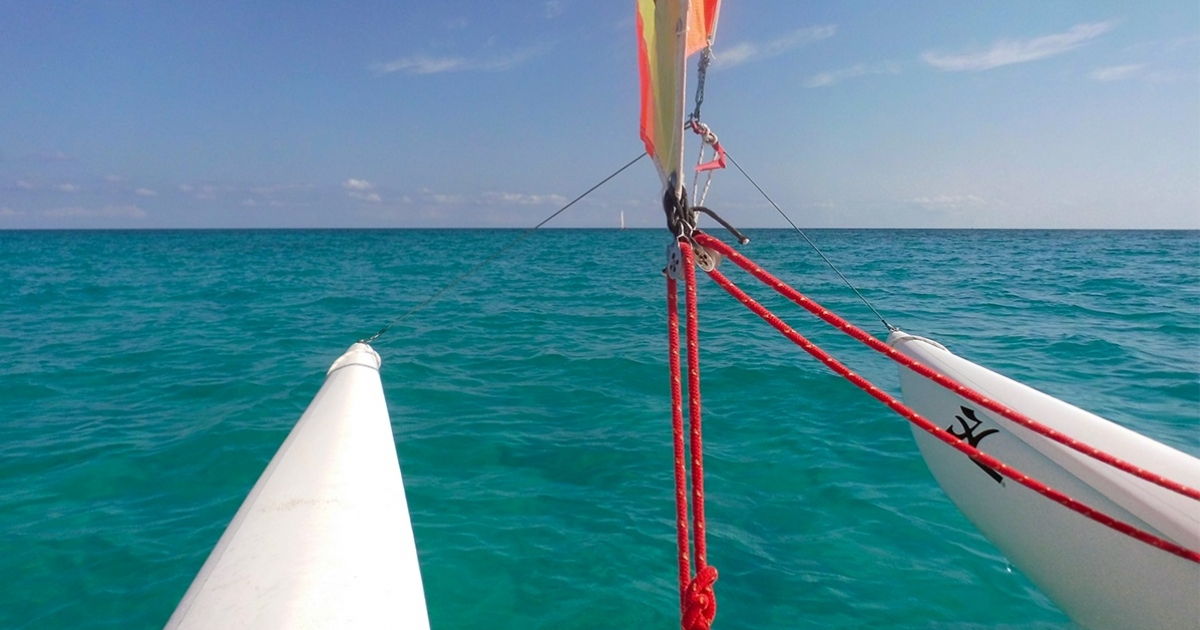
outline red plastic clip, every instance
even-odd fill
[[[715,133],[706,125],[693,119],[690,124],[693,131],[702,137],[704,142],[713,146],[715,154],[715,159],[699,165],[695,168],[696,173],[726,168],[726,155]]]

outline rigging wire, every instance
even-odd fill
[[[397,324],[409,316],[419,311],[431,303],[480,269],[498,258],[505,252],[530,236],[535,231],[562,213],[643,158],[648,154],[644,152],[593,186],[553,213],[506,244],[487,258],[458,276],[424,301],[410,309],[383,327],[370,337],[360,340],[360,343],[370,344]]]
[[[697,162],[696,177],[693,183],[692,197],[696,205],[702,205],[712,182],[713,176],[712,167],[702,169],[706,144],[713,144],[717,152],[722,154],[716,137],[707,126],[700,123],[701,109],[703,103],[707,71],[714,58],[711,42],[704,48],[697,65],[697,84],[695,90],[693,111],[688,114],[684,127],[692,129],[703,138],[700,144],[699,157]],[[702,193],[697,197],[700,170],[707,171],[707,177]],[[723,160],[719,168],[724,168]]]
[[[726,150],[725,155],[743,175],[809,245],[874,314],[889,331],[894,331],[899,329],[888,323],[875,307],[867,299],[846,277],[820,249],[790,218],[740,165]]]

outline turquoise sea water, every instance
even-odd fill
[[[0,232],[0,576],[0,628],[161,628],[250,487],[322,382],[325,368],[352,342],[373,332],[518,234],[514,231],[398,231]],[[662,265],[667,238],[663,231],[545,230],[377,341],[434,630],[477,628],[678,628]],[[709,561],[719,569],[717,628],[1070,628],[1070,622],[957,513],[926,470],[904,421],[820,366],[705,280],[700,287]],[[810,234],[894,325],[1192,454],[1200,453],[1200,232],[816,230]],[[787,281],[879,336],[886,331],[794,233],[753,229],[744,252]],[[886,389],[899,393],[894,365],[770,294],[731,266],[725,271],[800,330]]]

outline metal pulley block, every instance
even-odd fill
[[[682,253],[678,241],[674,240],[667,245],[667,263],[664,272],[669,278],[679,281],[684,280]]]
[[[685,280],[682,252],[678,241],[673,241],[667,245],[667,264],[664,272],[672,279]],[[693,243],[692,246],[694,262],[699,268],[706,272],[714,270],[719,264],[723,257],[714,250]]]
[[[693,245],[694,258],[697,266],[705,272],[713,271],[718,266],[722,259],[722,255],[715,251],[699,245]]]

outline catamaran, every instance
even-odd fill
[[[703,205],[704,193],[694,186],[690,201],[685,188],[684,137],[691,130],[702,138],[695,180],[725,166],[727,157],[713,131],[699,119],[704,73],[711,58],[721,0],[636,0],[641,99],[641,137],[663,183],[662,204],[672,236],[666,268],[677,507],[681,624],[684,629],[708,628],[714,619],[716,570],[706,562],[695,284],[697,267],[784,336],[911,422],[918,449],[941,488],[969,520],[1077,623],[1093,630],[1198,628],[1200,620],[1200,460],[961,358],[936,342],[889,327],[886,341],[874,338],[775,278],[736,250],[696,227],[699,213],[717,216]],[[379,374],[380,357],[368,344],[374,337],[354,345],[331,365],[324,384],[251,491],[167,623],[167,629],[282,628],[429,628],[423,588],[396,449]],[[898,363],[904,403],[863,380],[744,293],[716,267],[726,259],[808,311]],[[699,81],[694,111],[686,113],[685,78],[689,57],[698,54]],[[685,294],[687,352],[681,352],[676,291],[681,283]],[[686,380],[688,427],[682,421]],[[714,158],[704,162],[704,147],[710,147]]]

